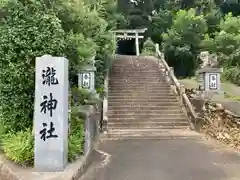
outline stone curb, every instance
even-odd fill
[[[0,158],[0,180],[76,180],[80,178],[86,171],[93,161],[95,160],[96,156],[101,156],[98,152],[93,149],[86,155],[81,157],[71,164],[69,164],[66,168],[64,172],[35,172],[34,173],[33,168],[29,169],[25,169],[21,167],[17,166],[6,160],[1,160]]]

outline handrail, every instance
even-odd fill
[[[161,63],[161,64],[163,67],[165,75],[169,78],[170,83],[175,86],[176,90],[176,92],[175,92],[180,99],[180,103],[184,106],[186,111],[187,111],[187,115],[189,119],[190,123],[192,129],[196,129],[195,128],[197,121],[199,118],[191,102],[186,94],[183,89],[181,85],[175,76],[173,70],[173,68],[169,67],[169,66],[165,60],[163,55],[160,51],[159,49],[159,45],[157,43],[156,45],[156,55],[160,58],[158,58]]]

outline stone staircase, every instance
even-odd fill
[[[175,95],[166,81],[160,70],[157,62],[153,59],[143,57],[131,56],[118,56],[114,62],[109,77],[108,109],[108,130],[107,139],[156,139],[165,137],[166,138],[171,138],[176,137],[181,138],[185,137],[183,133],[189,126],[188,120],[181,111],[180,105]]]

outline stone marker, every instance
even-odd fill
[[[199,81],[199,89],[204,97],[209,97],[214,95],[215,94],[219,94],[221,91],[221,72],[224,70],[218,66],[217,56],[213,54],[211,54],[207,51],[203,51],[205,52],[201,52],[200,57],[202,61],[203,62],[200,70],[198,70],[199,78],[198,83]]]
[[[34,150],[35,156],[34,161],[34,165],[37,171],[47,172],[58,171],[63,171],[67,162],[68,146],[68,85],[69,87],[68,78],[68,60],[62,57],[53,57],[49,55],[44,55],[44,56],[36,58],[36,66],[35,89],[35,102],[34,119],[35,141],[35,146]]]

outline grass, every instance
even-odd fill
[[[240,101],[240,87],[233,84],[231,84],[226,82],[222,82],[221,84],[221,88],[224,92],[224,98],[233,100],[238,101]],[[184,85],[187,88],[197,88],[198,86],[198,85],[197,81],[195,77],[194,77],[190,79],[179,79],[180,84]]]

